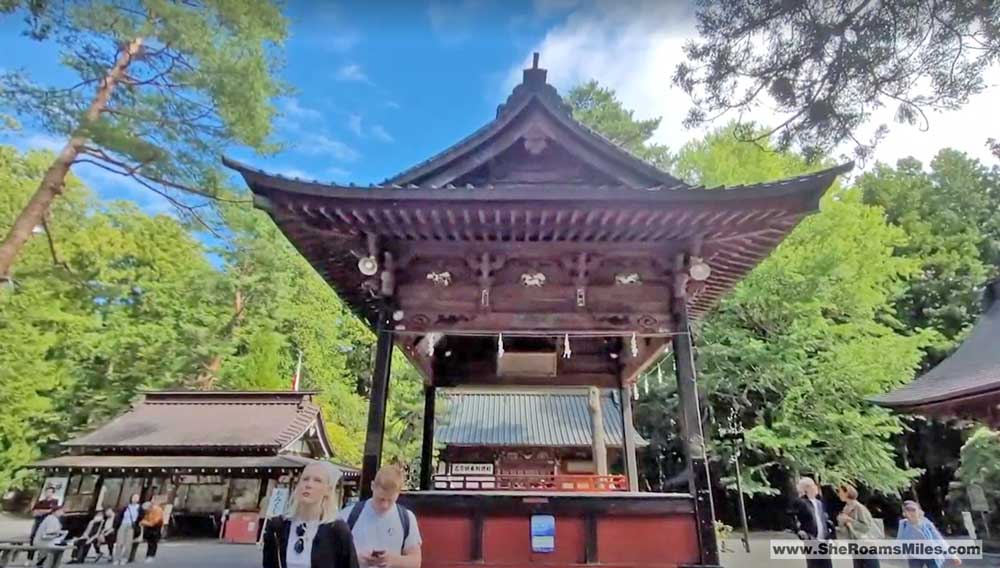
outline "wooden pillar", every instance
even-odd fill
[[[690,324],[684,294],[679,294],[673,299],[676,327],[672,342],[676,364],[676,376],[682,416],[681,423],[682,440],[687,460],[690,492],[694,497],[702,564],[719,565],[719,555],[715,529],[715,518],[704,438],[702,427],[697,385],[697,378],[693,357],[693,348]]]
[[[436,393],[436,387],[432,385],[427,385],[424,390],[424,405],[423,428],[421,459],[420,482],[420,489],[425,491],[432,489],[433,465],[434,427],[435,415]]]
[[[620,389],[621,405],[622,412],[624,461],[628,480],[628,485],[629,491],[635,492],[639,491],[636,449],[631,390],[629,386],[625,386]]]
[[[588,405],[591,417],[592,448],[593,458],[597,475],[602,476],[608,476],[607,454],[601,390],[596,387],[589,387],[588,392]]]
[[[381,457],[384,439],[385,419],[389,389],[389,382],[394,339],[389,319],[390,309],[386,304],[379,309],[377,328],[377,339],[374,368],[371,386],[366,438],[362,466],[362,472],[359,489],[362,499],[370,498],[372,492],[371,484],[381,464]]]

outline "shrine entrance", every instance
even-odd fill
[[[691,321],[703,315],[817,206],[823,193],[850,164],[787,180],[749,186],[710,189],[692,186],[631,155],[576,121],[539,66],[536,60],[490,123],[452,147],[377,186],[361,187],[284,178],[226,159],[247,181],[255,200],[347,304],[374,329],[378,338],[361,485],[365,491],[380,464],[392,350],[399,347],[424,376],[426,397],[420,490],[404,494],[403,501],[417,513],[424,538],[423,563],[427,567],[609,564],[623,566],[717,566],[718,550],[692,346]],[[549,486],[436,488],[433,461],[436,391],[461,387],[498,390],[533,388],[589,390],[596,398],[614,393],[621,405],[618,416],[602,416],[623,424],[624,486],[581,485],[577,492]],[[646,493],[639,490],[630,392],[638,376],[668,349],[674,350],[689,487],[685,493]],[[536,545],[532,530],[554,522],[554,547],[544,551]],[[577,475],[609,475],[600,451],[592,453],[595,471]]]

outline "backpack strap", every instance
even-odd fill
[[[396,506],[403,532],[403,542],[400,553],[402,553],[410,533],[410,514],[407,508],[397,503]],[[352,531],[360,516],[368,500],[366,499],[358,502],[354,505],[348,515],[347,522],[348,526]]]
[[[348,516],[347,523],[352,531],[357,522],[368,500],[367,498],[356,503],[352,508]]]
[[[406,542],[410,533],[410,517],[409,510],[405,507],[397,503],[396,506],[399,516],[403,532],[403,543],[401,547],[401,555],[405,548]]]

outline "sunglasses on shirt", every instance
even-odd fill
[[[305,543],[304,538],[306,531],[306,524],[301,522],[296,528],[296,532],[297,540],[294,545],[294,550],[296,554],[302,554],[304,550]]]

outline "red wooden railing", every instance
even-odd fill
[[[608,475],[604,476],[584,474],[538,475],[439,475],[434,476],[434,488],[438,490],[491,490],[514,491],[554,491],[577,492],[612,491],[628,491],[627,478],[623,475]]]

